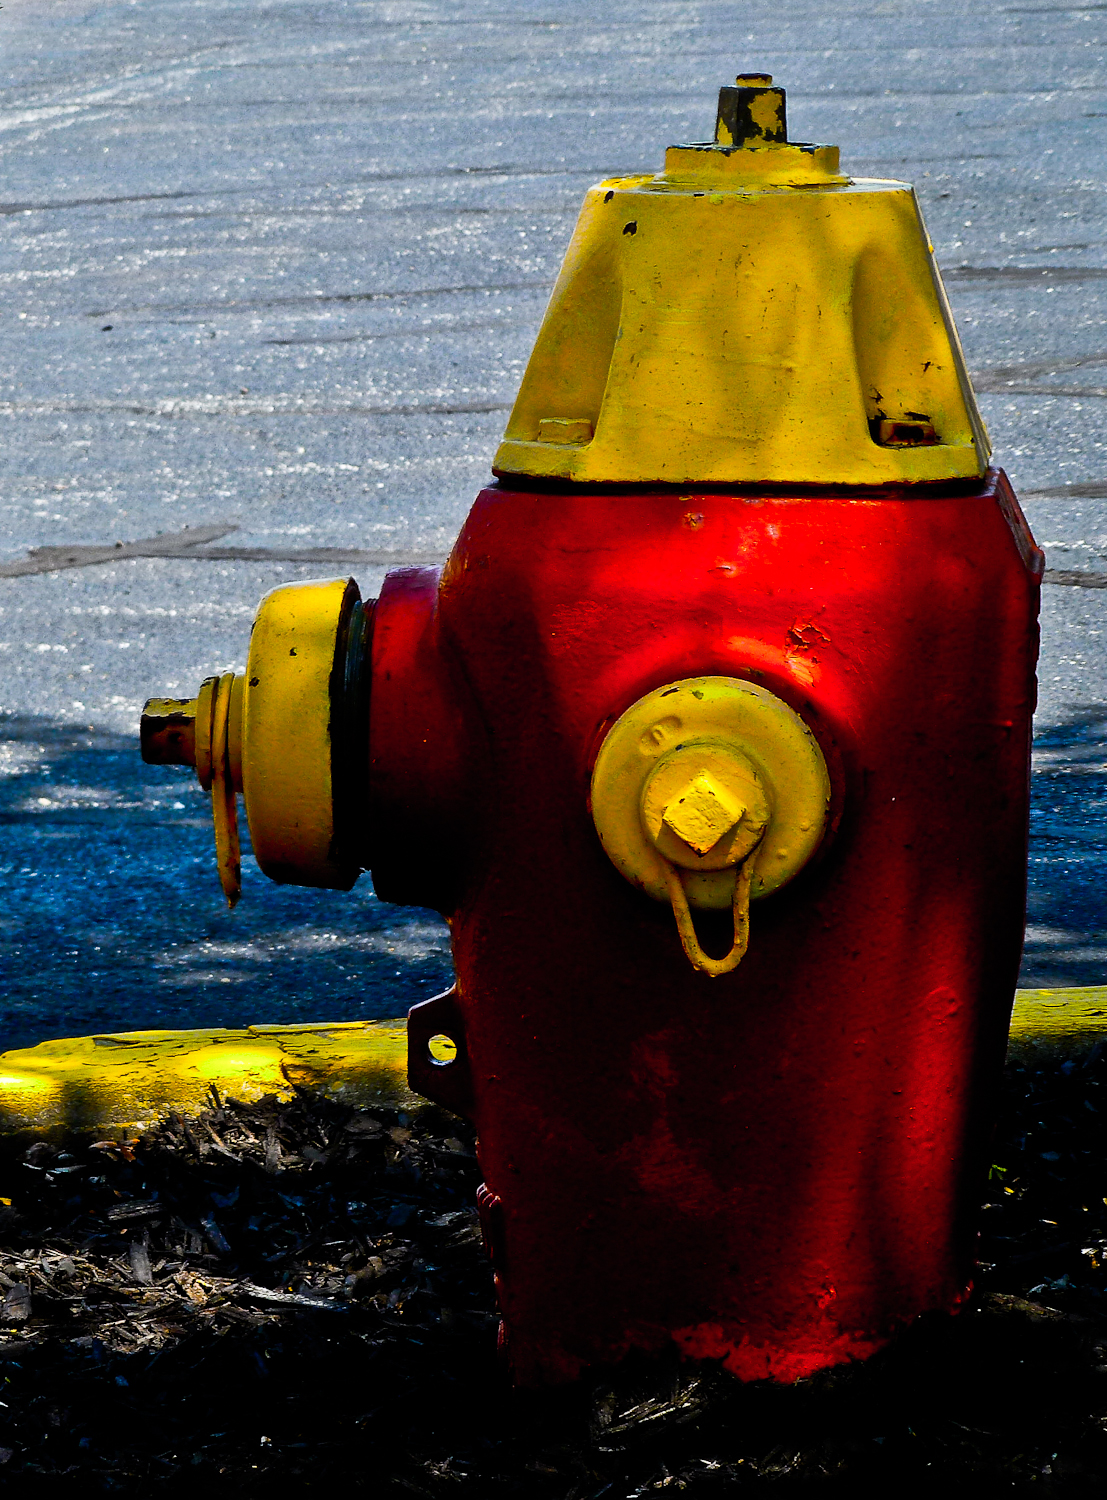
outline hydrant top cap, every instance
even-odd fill
[[[884,486],[980,479],[986,471],[990,448],[913,189],[898,181],[855,179],[840,175],[838,146],[788,140],[785,93],[768,74],[750,73],[720,90],[714,140],[668,147],[663,172],[607,179],[589,189],[493,467],[497,476],[590,484],[790,484]]]

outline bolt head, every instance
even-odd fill
[[[660,854],[672,864],[699,872],[726,869],[741,861],[758,843],[772,815],[765,786],[750,759],[739,748],[707,738],[679,745],[658,760],[643,789],[640,810],[643,831]]]
[[[663,824],[699,855],[705,855],[740,822],[747,809],[746,805],[718,782],[707,769],[702,769],[690,778],[666,803],[662,817]]]

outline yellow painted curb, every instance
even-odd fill
[[[314,1089],[338,1101],[358,1107],[386,1104],[401,1109],[417,1109],[426,1103],[408,1088],[405,1020],[290,1025],[260,1025],[238,1030],[142,1031],[46,1041],[34,1047],[0,1054],[0,1135],[61,1136],[92,1133],[111,1139],[147,1128],[173,1110],[193,1115],[211,1106],[213,1086],[222,1096],[250,1102],[268,1094],[289,1100],[297,1087]]]
[[[1008,1057],[1021,1059],[1048,1052],[1079,1053],[1107,1039],[1107,986],[1061,989],[1030,989],[1017,991],[1010,1027]]]
[[[213,1087],[220,1097],[252,1102],[267,1094],[289,1100],[297,1088],[307,1088],[354,1107],[385,1105],[413,1112],[427,1102],[408,1087],[405,1020],[286,1025],[258,1025],[239,1030],[142,1031],[46,1041],[34,1047],[0,1054],[0,1136],[60,1138],[76,1134],[118,1139],[148,1128],[172,1111],[194,1115],[211,1106]],[[1059,990],[1024,990],[1017,992],[1011,1023],[1009,1057],[1023,1061],[1059,1052],[1077,1054],[1107,1039],[1107,986]]]

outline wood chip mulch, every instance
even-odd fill
[[[513,1392],[496,1360],[496,1312],[472,1199],[479,1179],[471,1130],[432,1108],[410,1118],[385,1109],[359,1113],[310,1095],[246,1106],[217,1098],[199,1120],[174,1119],[132,1144],[97,1143],[63,1150],[39,1143],[4,1165],[0,1233],[0,1487],[3,1494],[254,1495],[320,1493],[486,1500],[630,1500],[676,1490],[695,1498],[752,1494],[907,1497],[1016,1495],[1102,1497],[1107,1478],[1107,1061],[1095,1054],[1080,1062],[1011,1069],[983,1221],[981,1290],[961,1316],[923,1320],[878,1358],[791,1387],[741,1386],[715,1368],[651,1361],[601,1373],[571,1391]]]

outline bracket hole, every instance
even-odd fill
[[[436,1066],[448,1066],[456,1060],[457,1054],[457,1044],[453,1039],[442,1033],[437,1033],[428,1040],[427,1049],[430,1060]]]

